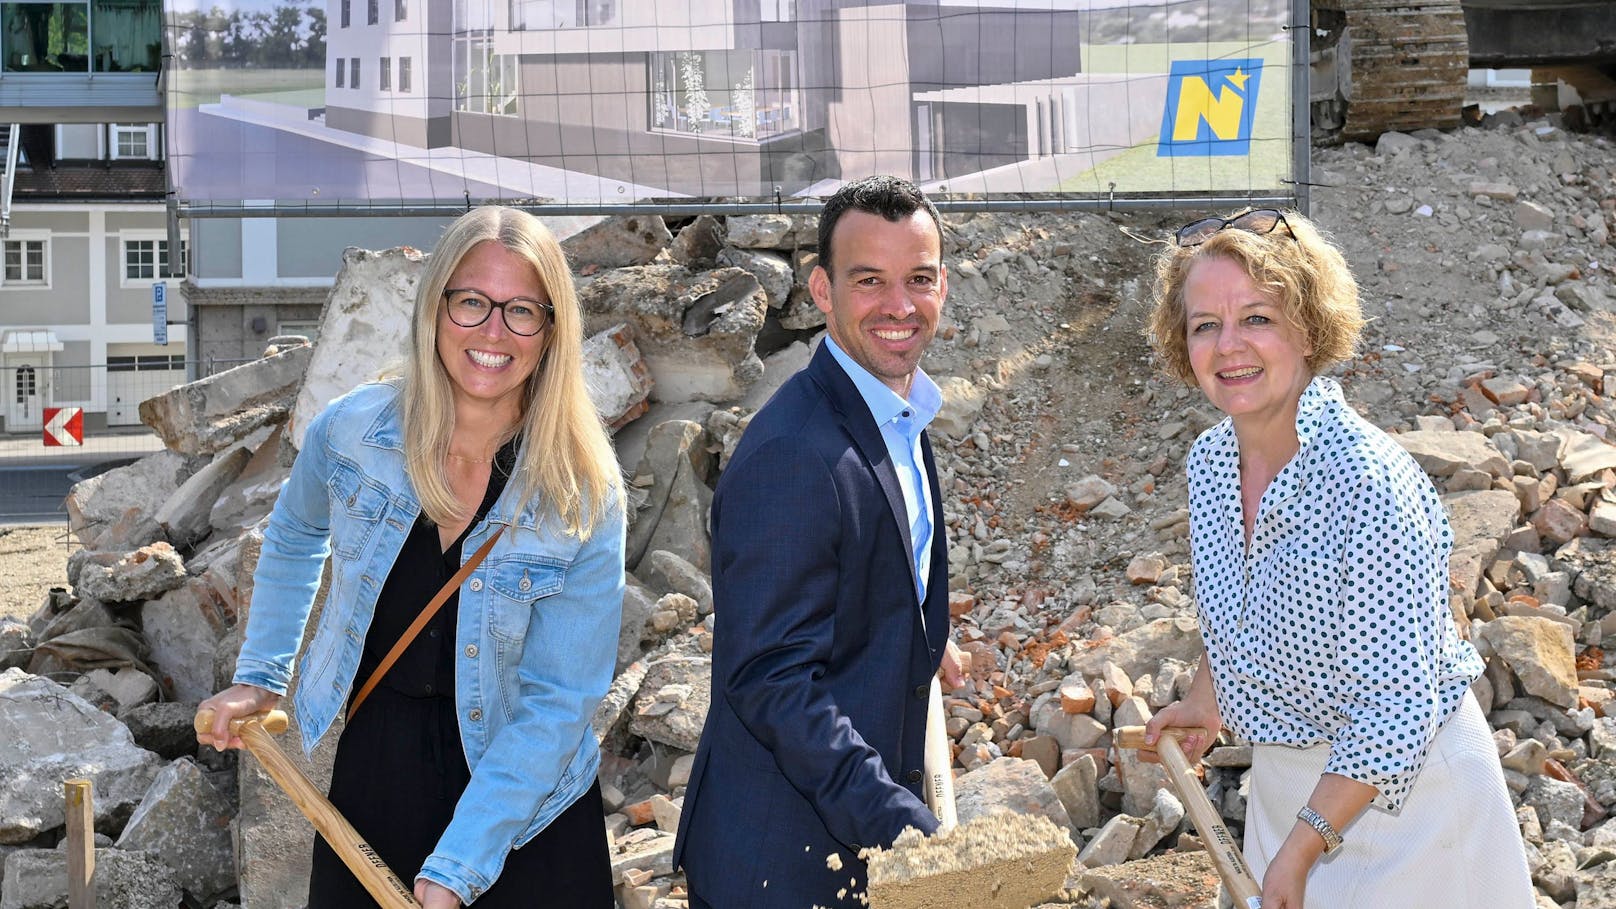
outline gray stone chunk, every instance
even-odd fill
[[[230,824],[235,812],[230,802],[204,775],[192,760],[182,757],[161,770],[135,810],[116,844],[121,849],[156,852],[173,871],[180,886],[200,900],[206,900],[235,886],[234,858]]]
[[[754,276],[764,291],[771,309],[781,309],[788,301],[794,285],[794,275],[790,262],[778,253],[747,249],[727,248],[718,257],[719,264],[741,268]]]
[[[1568,626],[1552,619],[1530,616],[1504,616],[1486,624],[1481,633],[1497,654],[1505,660],[1527,693],[1563,707],[1574,707],[1577,702],[1577,682],[1573,634]]]
[[[110,566],[91,563],[84,566],[79,575],[78,593],[82,596],[108,603],[136,602],[154,598],[183,584],[187,576],[183,559],[168,542],[158,542],[126,554]]]
[[[21,668],[27,665],[33,651],[34,639],[33,633],[26,623],[11,618],[0,619],[0,671],[12,668]]]
[[[133,508],[138,514],[150,514],[157,504],[167,500],[206,460],[165,449],[130,464],[82,481],[73,486],[64,502],[72,531],[86,548],[92,550],[99,548],[101,537]]]
[[[119,715],[119,719],[128,729],[135,743],[167,760],[196,754],[198,747],[193,725],[196,704],[169,701],[147,703],[128,709]]]
[[[637,214],[610,217],[566,238],[561,245],[575,269],[590,264],[608,269],[649,263],[672,242],[673,237],[661,216]]]
[[[97,828],[109,832],[119,831],[159,769],[159,757],[137,746],[125,726],[53,681],[11,669],[0,674],[0,779],[7,783],[0,787],[0,843],[21,844],[62,825],[65,819],[61,781],[73,778],[88,778],[93,784]]]
[[[634,735],[688,752],[696,752],[710,704],[712,663],[709,657],[669,657],[650,663],[633,706],[634,712],[629,729]]]
[[[96,848],[95,873],[93,880],[97,906],[109,909],[172,909],[181,903],[182,893],[172,870],[156,856],[143,852],[126,851],[114,848]],[[66,909],[68,893],[67,855],[63,850],[23,849],[6,856],[3,882],[0,886],[0,909]]]
[[[669,248],[673,260],[688,267],[711,267],[723,248],[724,238],[722,227],[716,218],[710,215],[701,215],[680,229]]]
[[[1100,822],[1101,810],[1097,785],[1098,779],[1097,766],[1093,755],[1085,753],[1061,768],[1050,781],[1052,786],[1066,809],[1074,827],[1081,830],[1098,826]]]
[[[251,457],[251,449],[246,445],[239,445],[221,454],[186,480],[159,508],[152,518],[171,543],[180,547],[186,547],[203,539],[211,530],[211,514],[222,491],[234,482]]]
[[[711,613],[713,606],[713,595],[710,581],[704,573],[676,554],[663,550],[652,551],[647,560],[649,564],[648,576],[654,588],[660,593],[674,592],[684,594],[697,602],[700,615]]]
[[[1194,662],[1204,649],[1196,620],[1189,615],[1155,620],[1105,641],[1098,646],[1081,652],[1068,662],[1068,672],[1078,672],[1089,678],[1099,677],[1107,663],[1115,663],[1131,678],[1138,678],[1147,673],[1154,673],[1162,660],[1171,659],[1186,663]]]
[[[756,215],[732,215],[727,218],[727,241],[730,246],[744,248],[780,248],[786,244],[793,231],[794,224],[790,216],[771,214]]]
[[[1458,552],[1480,543],[1500,543],[1513,529],[1521,517],[1520,500],[1510,490],[1488,489],[1450,493],[1441,496],[1441,501],[1447,514],[1454,537],[1454,550]]]

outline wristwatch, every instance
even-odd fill
[[[1333,826],[1321,815],[1308,806],[1304,805],[1297,814],[1297,818],[1311,826],[1323,840],[1325,845],[1324,855],[1331,855],[1340,849],[1343,844],[1343,839]]]

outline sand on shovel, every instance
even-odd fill
[[[1077,850],[1066,832],[1043,816],[998,813],[973,819],[955,828],[930,837],[911,827],[899,835],[890,849],[868,848],[859,854],[868,864],[868,905],[873,909],[934,909],[939,906],[958,905],[982,909],[1026,909],[1049,898],[1063,887]]]

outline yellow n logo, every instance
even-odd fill
[[[1263,62],[1259,59],[1227,59],[1223,60],[1182,60],[1173,62],[1158,151],[1158,155],[1243,155],[1248,153]]]
[[[1238,138],[1245,101],[1244,95],[1235,91],[1232,85],[1224,84],[1218,93],[1214,93],[1205,78],[1197,76],[1184,79],[1180,91],[1180,96],[1173,134],[1174,141],[1195,140],[1199,122],[1204,121],[1217,139],[1230,140]]]

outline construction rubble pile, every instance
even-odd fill
[[[948,534],[954,636],[972,657],[968,684],[945,697],[961,822],[1009,812],[1069,836],[1078,853],[1052,905],[1215,907],[1218,881],[1160,767],[1109,746],[1112,728],[1140,724],[1186,691],[1199,653],[1182,462],[1195,435],[1218,419],[1198,394],[1161,376],[1140,337],[1153,248],[1131,237],[1159,237],[1183,215],[970,214],[945,217],[950,302],[926,366],[946,392],[934,433]],[[1506,111],[1481,128],[1405,135],[1315,152],[1314,212],[1354,263],[1371,320],[1360,356],[1338,372],[1350,401],[1410,450],[1442,493],[1455,534],[1450,609],[1489,667],[1474,689],[1491,723],[1542,907],[1616,908],[1616,653],[1616,506],[1616,248],[1616,146]],[[242,632],[265,521],[309,420],[326,401],[399,361],[424,257],[413,250],[347,251],[315,345],[281,344],[262,359],[147,400],[140,411],[167,449],[77,485],[67,501],[77,542],[59,588],[27,623],[0,622],[0,909],[66,905],[61,780],[93,779],[102,905],[300,907],[312,831],[252,760],[197,748],[190,724],[196,702],[228,683]],[[825,322],[805,290],[816,256],[812,217],[756,215],[667,221],[651,215],[609,219],[567,239],[585,314],[591,392],[611,427],[633,504],[617,676],[594,718],[619,904],[627,909],[684,908],[683,879],[670,867],[674,831],[709,700],[713,606],[706,525],[712,490],[752,413],[808,358]],[[1225,739],[1205,759],[1209,794],[1238,836],[1251,746]],[[302,766],[318,784],[329,778],[331,735]]]

